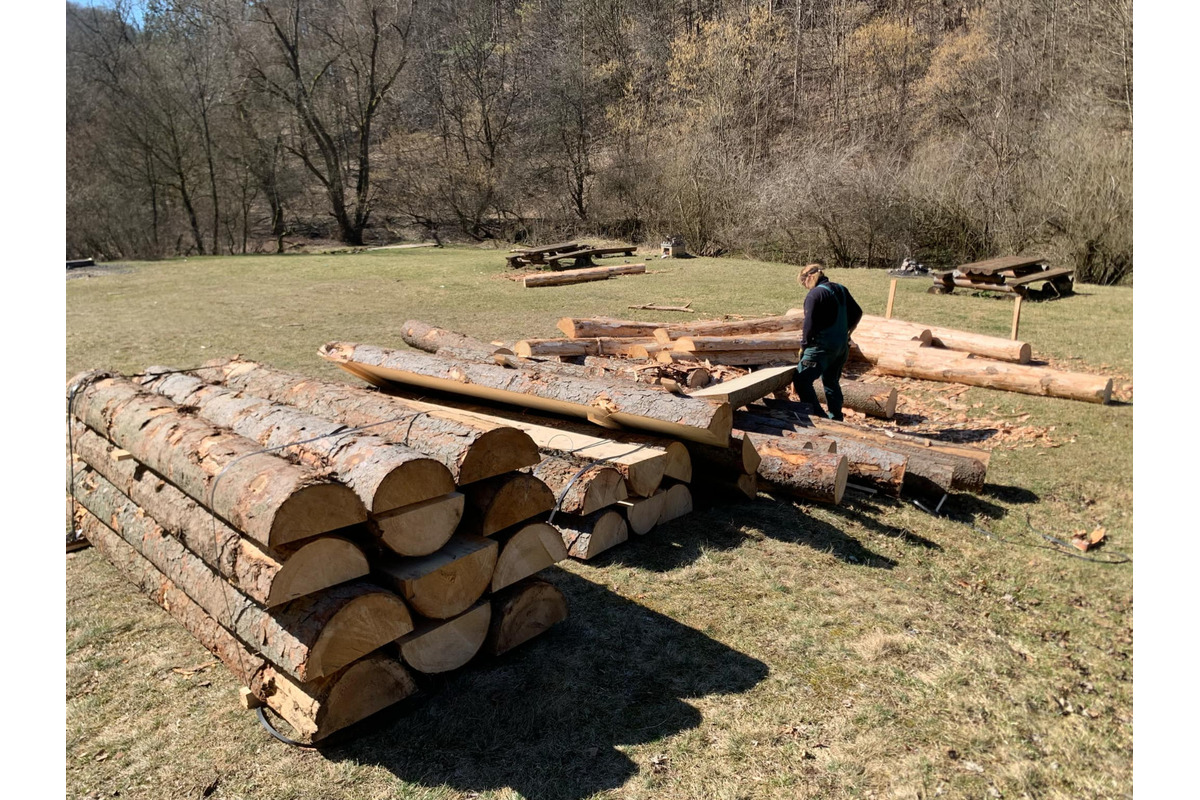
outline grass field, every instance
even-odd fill
[[[420,698],[368,724],[361,735],[316,753],[276,743],[237,702],[237,683],[210,655],[91,549],[66,556],[66,795],[81,798],[670,798],[1109,798],[1132,793],[1132,568],[1064,557],[1030,528],[1059,536],[1105,528],[1108,552],[1133,554],[1132,289],[1082,286],[1074,298],[1024,305],[1020,333],[1039,357],[1062,367],[1113,375],[1122,403],[1103,406],[975,389],[941,403],[940,385],[900,380],[902,421],[976,432],[993,453],[985,492],[948,498],[939,518],[899,501],[855,496],[837,508],[770,499],[702,510],[586,563],[569,562],[552,578],[567,595],[571,617],[548,634],[492,663],[445,678]],[[400,324],[413,317],[489,340],[558,335],[553,324],[561,316],[682,317],[627,309],[630,304],[692,302],[696,318],[780,313],[803,302],[794,267],[735,259],[649,260],[647,276],[530,291],[507,279],[501,251],[414,249],[322,256],[203,258],[144,264],[67,282],[67,372],[102,367],[133,373],[156,363],[183,367],[235,353],[315,376],[341,377],[314,354],[328,340],[400,346]],[[896,317],[1007,336],[1012,300],[971,294],[928,296],[925,280],[902,280],[894,308]],[[889,278],[879,272],[833,271],[869,313],[883,314]]]

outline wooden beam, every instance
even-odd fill
[[[782,366],[761,369],[726,382],[709,386],[692,392],[689,397],[701,397],[718,402],[728,403],[732,408],[739,408],[789,386],[795,373],[795,366]]]
[[[898,282],[898,279],[893,278],[890,283],[885,315],[885,319],[891,319],[895,295]]]
[[[1020,316],[1023,300],[1023,296],[1019,295],[1015,298],[1013,314],[1011,330],[1011,340],[1017,341]]]

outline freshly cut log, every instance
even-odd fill
[[[555,507],[560,512],[583,515],[611,506],[629,496],[624,479],[619,471],[595,461],[582,463],[578,460],[548,456],[532,470],[532,475],[545,483],[555,498]]]
[[[689,396],[727,403],[735,409],[789,387],[796,372],[794,366],[781,366],[764,368],[733,379],[692,392]]]
[[[654,355],[655,359],[661,363],[679,365],[692,363],[731,366],[766,366],[799,363],[799,351],[795,349],[776,350],[727,351],[696,353],[665,350]]]
[[[76,421],[73,436],[77,454],[95,471],[90,475],[77,470],[75,488],[77,492],[100,491],[112,493],[111,502],[119,500],[115,492],[129,499],[157,521],[165,530],[248,597],[267,607],[277,606],[292,600],[366,575],[370,569],[363,551],[342,537],[324,536],[305,540],[285,556],[263,549],[237,532],[198,503],[134,460],[115,461],[109,457],[114,446]]]
[[[412,447],[438,460],[448,467],[456,483],[460,486],[535,464],[540,460],[536,445],[522,432],[506,425],[465,421],[451,416],[440,415],[435,406],[427,405],[416,408],[406,402],[363,387],[316,379],[277,370],[254,362],[238,360],[229,362],[213,362],[210,369],[202,370],[201,377],[277,402],[289,404],[313,414],[358,427],[368,426],[371,433],[392,442]]]
[[[492,598],[492,619],[484,650],[494,656],[499,656],[543,633],[551,627],[567,618],[567,604],[562,592],[548,582],[532,578],[496,593]]]
[[[316,742],[411,695],[417,688],[412,678],[397,660],[378,654],[368,655],[325,677],[299,683],[249,649],[133,548],[90,513],[85,512],[80,524],[88,538],[118,570],[179,622],[260,700],[287,721],[300,736]]]
[[[153,518],[114,489],[106,492],[97,480],[95,489],[75,494],[85,508],[112,529],[223,626],[258,650],[265,658],[302,682],[327,675],[412,630],[412,621],[407,607],[394,595],[361,582],[340,585],[299,599],[267,612],[217,574],[161,528]]]
[[[641,383],[664,384],[673,380],[678,386],[694,389],[708,385],[712,376],[708,370],[699,366],[691,366],[683,368],[674,368],[669,365],[632,364],[626,360],[597,356],[587,356],[582,360],[585,367],[602,370],[601,374],[631,379]]]
[[[527,434],[544,455],[558,455],[607,462],[623,473],[632,493],[643,496],[654,492],[664,475],[682,480],[690,480],[691,472],[690,456],[682,442],[629,431],[597,430],[594,426],[571,419],[549,418],[532,414],[528,411],[477,405],[460,398],[441,397],[436,405],[406,397],[405,402],[415,409],[427,408],[451,418],[458,418],[473,424],[510,425]],[[402,392],[401,388],[387,390]]]
[[[629,533],[628,526],[621,512],[611,509],[603,509],[586,516],[580,516],[568,514],[556,514],[553,519],[553,523],[559,530],[569,556],[583,560],[587,560],[627,540]]]
[[[891,496],[899,496],[903,490],[908,461],[907,457],[875,445],[853,440],[836,440],[836,450],[838,454],[846,456],[850,482],[870,485]],[[758,443],[753,434],[780,435],[803,442],[812,440],[818,449],[831,439],[822,434],[815,436],[794,423],[761,415],[740,412],[737,418],[738,430]]]
[[[594,318],[573,318],[565,317],[558,320],[557,328],[570,339],[601,337],[653,338],[655,330],[665,323],[645,322],[598,317]]]
[[[465,499],[465,512],[458,531],[487,536],[554,509],[556,498],[544,481],[525,473],[513,472],[480,481],[462,488]]]
[[[777,490],[794,497],[826,503],[839,504],[843,498],[849,474],[849,466],[846,456],[840,454],[818,453],[784,437],[750,433],[746,437],[754,440],[762,458],[757,474],[767,485],[768,492]]]
[[[734,435],[729,447],[719,448],[714,446],[689,444],[688,448],[694,462],[703,465],[703,470],[715,473],[723,477],[732,479],[741,474],[753,474],[757,471],[761,459],[752,441],[748,437]]]
[[[414,670],[427,674],[438,674],[456,669],[464,665],[480,651],[488,632],[493,608],[488,600],[484,600],[461,614],[446,620],[419,620],[413,631],[398,640],[397,644],[404,662]]]
[[[929,326],[897,319],[887,319],[871,315],[864,315],[856,332],[920,330],[929,330],[931,337],[931,343],[935,346],[947,349],[966,352],[989,358],[1023,364],[1027,364],[1031,360],[1032,350],[1028,342],[1016,341],[1001,337],[978,334],[941,326]]]
[[[392,443],[373,435],[353,433],[343,424],[312,415],[295,408],[205,382],[193,376],[151,367],[140,381],[142,387],[162,395],[182,406],[195,407],[200,416],[270,449],[281,448],[315,470],[329,470],[338,480],[355,491],[369,512],[382,512],[430,499],[454,491],[453,477],[443,464],[413,449]]]
[[[567,551],[560,532],[552,525],[541,521],[520,527],[513,532],[496,535],[500,549],[490,588],[494,592],[513,584],[567,558]]]
[[[889,386],[842,379],[839,384],[843,394],[843,407],[854,410],[869,416],[884,419],[894,419],[898,396],[897,389]],[[816,381],[813,387],[821,403],[827,403],[822,381]]]
[[[346,486],[328,481],[312,469],[296,465],[270,453],[263,453],[259,444],[182,412],[169,399],[145,392],[128,380],[84,373],[71,381],[72,413],[78,419],[130,454],[259,544],[269,549],[367,520],[367,512],[361,500]]]
[[[661,515],[657,523],[661,525],[691,513],[693,509],[693,503],[691,491],[689,485],[685,483],[676,483],[664,489],[666,497]]]
[[[409,346],[426,352],[433,353],[442,348],[452,348],[473,353],[480,358],[486,358],[497,352],[511,354],[512,351],[500,346],[484,342],[457,332],[437,327],[418,320],[408,320],[401,326],[401,338]]]
[[[585,268],[561,271],[553,273],[525,276],[523,283],[526,288],[564,285],[603,280],[622,275],[644,274],[646,270],[646,264],[623,265]]]
[[[463,612],[477,601],[489,587],[499,551],[496,541],[459,532],[441,550],[428,556],[413,558],[384,557],[372,565],[378,579],[401,594],[416,613],[431,619],[447,619]]]
[[[652,335],[660,341],[672,341],[684,337],[727,336],[754,336],[762,334],[802,331],[803,325],[803,317],[801,309],[798,314],[790,312],[784,315],[736,320],[722,320],[675,323],[661,325]]]
[[[900,354],[915,353],[922,349],[931,350],[933,348],[916,341],[877,338],[866,336],[856,338],[852,337],[850,344],[848,360],[864,362],[873,365],[881,358],[885,358],[890,354]]]
[[[496,366],[446,361],[423,353],[400,351],[352,343],[328,343],[319,351],[321,356],[376,385],[393,382],[583,418],[605,427],[627,426],[709,444],[724,444],[728,441],[731,413],[728,404],[715,404],[614,382],[565,378],[532,365],[521,371]]]
[[[569,357],[590,355],[595,356],[604,355],[631,356],[636,347],[653,348],[656,353],[661,348],[658,342],[652,338],[629,338],[593,337],[585,339],[526,339],[518,341],[514,346],[515,354],[523,357],[544,356]]]
[[[621,501],[617,505],[623,511],[630,530],[635,534],[644,535],[654,528],[662,517],[668,495],[668,490],[660,490],[650,497],[637,498]]]
[[[372,516],[370,524],[382,542],[394,553],[405,556],[422,556],[431,554],[445,545],[458,526],[464,514],[465,496],[457,491],[445,495]]]
[[[885,374],[956,383],[1034,395],[1054,397],[1103,404],[1110,403],[1113,383],[1111,378],[1081,373],[1064,372],[1044,367],[1009,363],[974,357],[970,355],[931,348],[920,348],[897,352],[877,352],[870,360],[875,369]]]
[[[774,350],[798,350],[803,336],[796,331],[782,334],[767,334],[756,336],[698,336],[680,337],[674,340],[670,350],[677,352],[689,352],[699,354],[714,352]]]

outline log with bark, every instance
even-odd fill
[[[691,513],[693,509],[693,502],[690,486],[686,483],[676,483],[664,488],[666,497],[664,502],[663,509],[658,521],[661,525]]]
[[[619,471],[596,461],[585,461],[549,456],[531,470],[531,474],[544,482],[555,497],[555,508],[560,512],[583,515],[611,506],[629,496],[624,479]]]
[[[1027,364],[1031,360],[1032,351],[1029,343],[999,337],[973,333],[946,327],[923,325],[894,318],[887,319],[871,315],[864,315],[858,326],[858,332],[880,331],[929,330],[931,337],[931,343],[936,347],[966,352],[989,358],[1023,364]]]
[[[624,265],[595,267],[567,270],[552,273],[526,276],[523,281],[525,288],[565,285],[604,280],[614,277],[625,275],[645,274],[646,270],[646,264],[630,264]]]
[[[592,318],[573,318],[565,317],[558,320],[557,326],[569,339],[600,337],[653,338],[655,329],[662,327],[665,323],[624,320],[600,317]]]
[[[669,386],[669,381],[682,388],[697,389],[706,386],[710,382],[711,376],[709,370],[701,366],[695,365],[680,368],[673,365],[631,363],[627,360],[597,356],[587,356],[582,360],[585,367],[602,370],[601,374],[617,377],[623,377],[637,382]]]
[[[367,575],[369,569],[366,557],[352,542],[337,536],[323,536],[305,540],[285,555],[263,549],[237,532],[194,500],[133,459],[114,460],[115,446],[76,421],[73,430],[76,453],[96,473],[91,479],[94,486],[103,484],[128,498],[152,517],[169,533],[251,599],[267,607],[277,606],[296,598]],[[76,491],[85,492],[88,488],[77,480]],[[87,479],[77,471],[76,476]]]
[[[488,600],[484,600],[458,615],[444,620],[418,620],[413,630],[398,640],[397,645],[404,663],[414,670],[426,674],[436,674],[450,671],[463,666],[478,653],[484,642],[490,626],[492,607]]]
[[[535,522],[495,536],[500,546],[499,554],[493,574],[490,589],[494,592],[513,584],[567,558],[567,551],[560,532],[554,526],[544,522]]]
[[[466,420],[440,414],[436,407],[428,404],[419,407],[364,387],[316,379],[281,371],[251,361],[237,360],[218,363],[200,373],[202,377],[276,402],[289,404],[313,414],[356,426],[371,426],[369,432],[389,441],[409,446],[438,460],[448,467],[457,485],[462,485],[536,464],[540,459],[536,446],[528,435],[507,425]]]
[[[663,324],[651,334],[661,342],[673,341],[683,337],[740,336],[755,336],[765,334],[798,332],[802,330],[803,324],[802,310],[793,310],[784,315],[744,319],[738,320],[717,320]]]
[[[531,578],[496,593],[491,599],[493,609],[490,629],[483,650],[494,656],[499,656],[543,633],[551,627],[567,618],[567,606],[565,597],[555,586],[543,580]]]
[[[297,680],[305,681],[327,675],[412,630],[412,619],[406,606],[396,596],[364,582],[346,583],[292,601],[268,612],[243,594],[170,535],[148,514],[87,467],[82,468],[86,474],[77,484],[87,490],[75,493],[81,505],[115,532],[223,626]]]
[[[632,498],[627,500],[621,501],[617,504],[624,514],[630,531],[638,535],[644,535],[658,525],[666,506],[668,491],[664,489],[657,492],[651,497]]]
[[[631,357],[637,353],[640,357],[651,348],[653,353],[664,348],[653,338],[632,338],[592,337],[584,339],[524,339],[516,342],[513,349],[516,355],[526,357],[620,356]]]
[[[476,358],[486,359],[496,353],[513,353],[508,348],[484,342],[457,332],[434,326],[418,320],[407,320],[401,327],[401,338],[409,346],[432,354],[442,348],[453,348],[460,351],[473,353]]]
[[[84,511],[80,524],[86,536],[119,571],[187,629],[191,635],[223,663],[252,694],[288,722],[300,737],[316,742],[413,694],[417,686],[398,660],[379,654],[368,655],[327,676],[300,683],[247,647],[131,546],[90,513]]]
[[[586,516],[580,516],[569,514],[554,514],[553,523],[559,530],[569,556],[583,560],[587,560],[627,540],[629,533],[628,526],[621,512],[611,509],[603,509]]]
[[[545,482],[534,476],[520,472],[513,472],[479,481],[463,488],[466,508],[458,530],[481,536],[488,536],[549,511],[555,507],[556,498]]]
[[[706,504],[723,501],[736,502],[756,499],[759,486],[757,474],[728,475],[709,471],[701,471],[691,486],[695,496],[701,498]]]
[[[820,453],[786,437],[747,432],[746,438],[753,441],[762,460],[757,471],[767,491],[778,491],[793,497],[825,503],[839,504],[843,498],[849,474],[848,458],[843,454]]]
[[[411,558],[383,557],[371,565],[377,580],[397,591],[419,615],[432,619],[447,619],[462,613],[479,599],[489,587],[496,563],[499,549],[496,541],[458,532],[442,549],[428,556]]]
[[[853,410],[875,418],[894,419],[899,394],[896,389],[883,384],[878,384],[842,379],[839,384],[843,394],[843,408]],[[827,404],[827,401],[822,381],[815,381],[814,389],[820,402]]]
[[[146,392],[128,380],[92,374],[83,374],[72,381],[70,410],[73,416],[122,449],[264,547],[272,548],[367,520],[367,510],[350,488],[327,480],[316,471],[263,451],[259,444],[186,413],[166,398]]]
[[[655,359],[660,363],[680,366],[686,364],[761,367],[789,364],[794,365],[799,362],[799,351],[795,349],[785,349],[783,350],[758,350],[742,351],[738,350],[696,353],[665,350],[654,355]]]
[[[356,493],[370,512],[383,512],[420,502],[452,492],[455,487],[453,477],[443,464],[411,448],[389,442],[368,432],[356,433],[343,424],[312,415],[296,408],[209,383],[190,375],[152,367],[140,381],[142,387],[169,398],[180,406],[194,407],[199,415],[211,422],[257,442],[264,448],[281,450],[316,470],[327,470]]]
[[[372,516],[369,525],[381,541],[394,553],[405,556],[421,556],[430,554],[441,548],[455,532],[463,516],[465,507],[465,496],[458,492],[451,492],[444,495]]]
[[[688,444],[688,448],[694,464],[700,464],[702,471],[712,472],[731,479],[743,474],[754,474],[758,469],[761,459],[751,439],[745,436],[733,435],[729,447],[717,447],[709,445]]]
[[[393,382],[587,419],[604,427],[627,426],[709,444],[725,444],[728,440],[732,409],[726,404],[714,404],[615,382],[565,378],[532,365],[522,371],[489,365],[447,361],[423,353],[390,350],[369,345],[346,343],[330,343],[321,348],[320,355],[378,386]]]

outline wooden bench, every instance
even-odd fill
[[[514,254],[507,257],[508,265],[513,268],[528,265],[545,263],[544,259],[548,256],[559,254],[584,250],[588,248],[588,244],[573,241],[542,246],[538,248],[523,248],[510,251]]]
[[[567,252],[546,258],[544,263],[552,269],[564,268],[559,265],[570,260],[573,267],[594,266],[593,258],[619,254],[631,257],[636,250],[636,246],[625,246],[602,248],[593,248]]]

